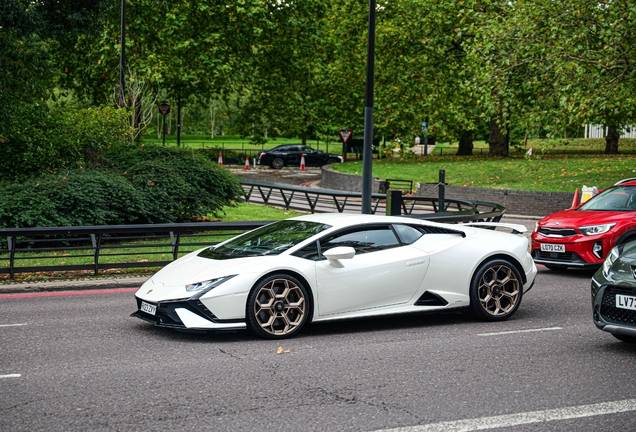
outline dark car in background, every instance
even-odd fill
[[[593,276],[591,284],[591,293],[594,324],[600,329],[608,332],[618,339],[625,342],[636,343],[636,241],[614,247],[609,253],[602,266]]]
[[[258,157],[257,165],[267,165],[278,170],[286,166],[290,166],[299,167],[301,162],[302,154],[305,158],[305,166],[313,167],[317,167],[330,164],[342,162],[342,158],[338,155],[325,153],[319,150],[316,150],[308,146],[299,144],[289,144],[285,145],[281,145],[269,150],[261,152]]]

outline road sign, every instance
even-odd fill
[[[424,131],[426,131],[427,127],[427,123],[426,122],[422,122],[422,126],[421,130]]]
[[[170,105],[168,104],[163,103],[163,104],[158,105],[158,108],[161,115],[165,117],[170,111]]]
[[[346,144],[352,135],[352,130],[341,130],[340,129],[339,134],[344,144]]]

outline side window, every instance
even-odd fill
[[[319,242],[315,241],[293,253],[293,256],[310,260],[317,261],[320,257],[318,250],[318,243]]]
[[[408,245],[413,243],[419,239],[423,234],[421,231],[411,226],[397,224],[393,226],[397,232],[402,242],[403,243]]]
[[[392,229],[388,226],[378,226],[376,227],[367,227],[336,234],[321,241],[320,246],[321,251],[325,251],[338,246],[347,246],[352,247],[356,250],[356,254],[360,254],[398,247],[400,244]]]

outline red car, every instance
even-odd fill
[[[535,262],[553,270],[571,267],[584,268],[600,268],[608,252],[616,245],[636,240],[636,178],[621,180],[613,186],[603,191],[584,203],[575,208],[555,213],[545,217],[538,222],[532,235],[532,256]]]

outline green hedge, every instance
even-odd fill
[[[50,110],[35,106],[27,106],[19,113],[15,113],[11,126],[11,133],[0,137],[0,181],[4,182],[19,181],[63,170],[79,168],[90,168],[100,163],[100,153],[111,147],[129,142],[131,138],[127,111],[108,107],[81,110],[73,109]]]
[[[101,154],[102,167],[98,169],[77,169],[0,186],[0,228],[19,227],[72,226],[179,222],[220,211],[224,206],[233,204],[243,193],[239,180],[231,173],[191,151],[155,146],[140,146],[121,145],[115,146]]]

